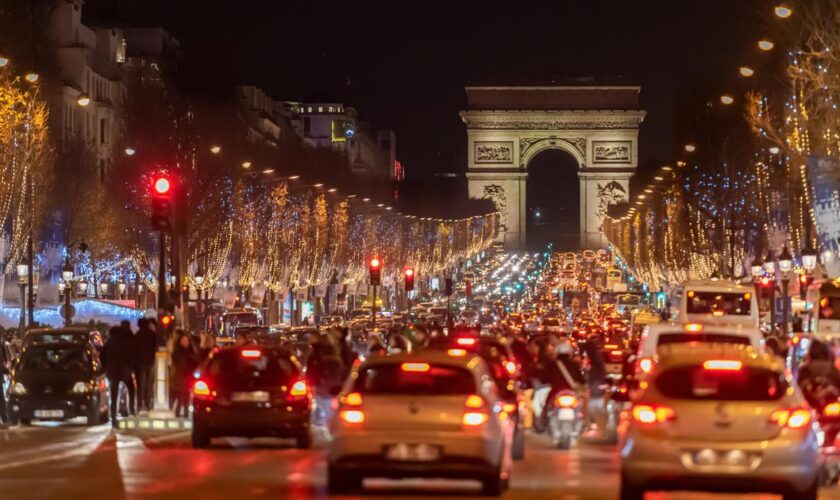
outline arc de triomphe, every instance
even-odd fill
[[[638,102],[640,87],[633,86],[466,86],[468,109],[459,113],[467,128],[468,144],[468,184],[470,198],[490,198],[502,213],[499,240],[514,248],[525,248],[527,168],[530,160],[545,149],[561,149],[577,159],[580,188],[580,235],[582,248],[596,248],[604,244],[600,225],[609,205],[628,200],[629,181],[638,163],[638,129],[646,114]]]

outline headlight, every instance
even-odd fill
[[[93,390],[93,383],[80,381],[75,383],[71,390],[71,392],[76,394],[92,392]]]
[[[10,394],[19,395],[17,396],[22,396],[27,394],[27,390],[24,385],[19,382],[13,382],[9,390]]]

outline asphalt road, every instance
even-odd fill
[[[88,427],[63,424],[59,426],[16,427],[0,431],[0,498],[8,500],[73,499],[85,498],[106,499],[136,498],[195,499],[267,498],[300,499],[325,498],[325,465],[321,441],[314,450],[301,451],[291,448],[291,443],[278,440],[220,439],[207,450],[194,450],[189,446],[189,432],[160,432],[116,433],[107,426]],[[552,450],[541,436],[529,436],[527,460],[517,463],[506,499],[617,499],[618,485],[618,459],[614,448],[585,443],[568,451]],[[423,481],[402,482],[375,480],[366,482],[366,493],[342,498],[361,498],[365,497],[414,499],[434,497],[455,498],[477,498],[478,483],[467,482]],[[773,495],[713,495],[701,493],[648,493],[647,499],[758,498],[771,499]],[[840,488],[835,487],[821,491],[821,498],[840,498]]]

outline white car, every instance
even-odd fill
[[[620,429],[621,499],[641,500],[647,490],[677,489],[682,490],[770,492],[782,493],[784,499],[816,500],[821,466],[819,424],[795,382],[786,373],[784,360],[759,352],[746,345],[712,343],[682,344],[668,346],[660,351],[660,361],[633,399],[633,405]]]
[[[361,488],[365,477],[405,478],[422,477],[472,479],[480,480],[484,494],[499,495],[508,485],[512,465],[511,448],[514,428],[484,361],[462,349],[453,349],[445,352],[425,351],[420,354],[401,354],[370,359],[355,367],[339,396],[339,406],[331,423],[332,440],[327,453],[329,491],[338,493]]]

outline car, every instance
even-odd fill
[[[27,331],[20,346],[27,347],[33,345],[37,345],[59,343],[78,343],[89,344],[99,352],[104,345],[104,341],[100,332],[94,329],[87,327],[65,327],[61,328],[38,328]]]
[[[193,387],[193,411],[192,444],[194,448],[203,448],[209,445],[211,438],[219,436],[233,436],[246,437],[269,436],[295,439],[296,448],[304,449],[311,447],[310,418],[312,396],[301,366],[294,354],[285,347],[249,346],[229,347],[214,352],[198,371]]]
[[[325,315],[320,318],[318,323],[320,327],[343,326],[344,322],[344,318],[339,315]]]
[[[28,426],[33,419],[42,420],[64,420],[79,417],[85,417],[87,425],[97,425],[109,421],[109,387],[96,352],[90,344],[76,342],[33,344],[23,348],[20,357],[13,370],[10,383],[8,407],[11,421]]]
[[[507,487],[511,471],[511,448],[513,429],[509,416],[505,413],[493,379],[481,357],[473,355],[451,355],[447,352],[428,350],[418,354],[400,354],[369,359],[355,367],[339,395],[339,403],[330,425],[332,437],[327,453],[328,488],[331,493],[340,493],[360,488],[365,477],[407,478],[420,477],[475,479],[481,482],[484,494],[498,496]]]
[[[660,361],[650,376],[633,397],[633,405],[620,433],[621,499],[642,499],[645,491],[668,489],[695,489],[707,491],[766,491],[782,493],[785,499],[816,500],[820,472],[819,427],[797,384],[786,374],[784,360],[758,351],[747,345],[724,343],[671,344],[660,351]]]
[[[558,318],[554,317],[544,317],[541,322],[542,327],[544,332],[551,333],[562,333],[564,329],[564,324],[565,322]]]

